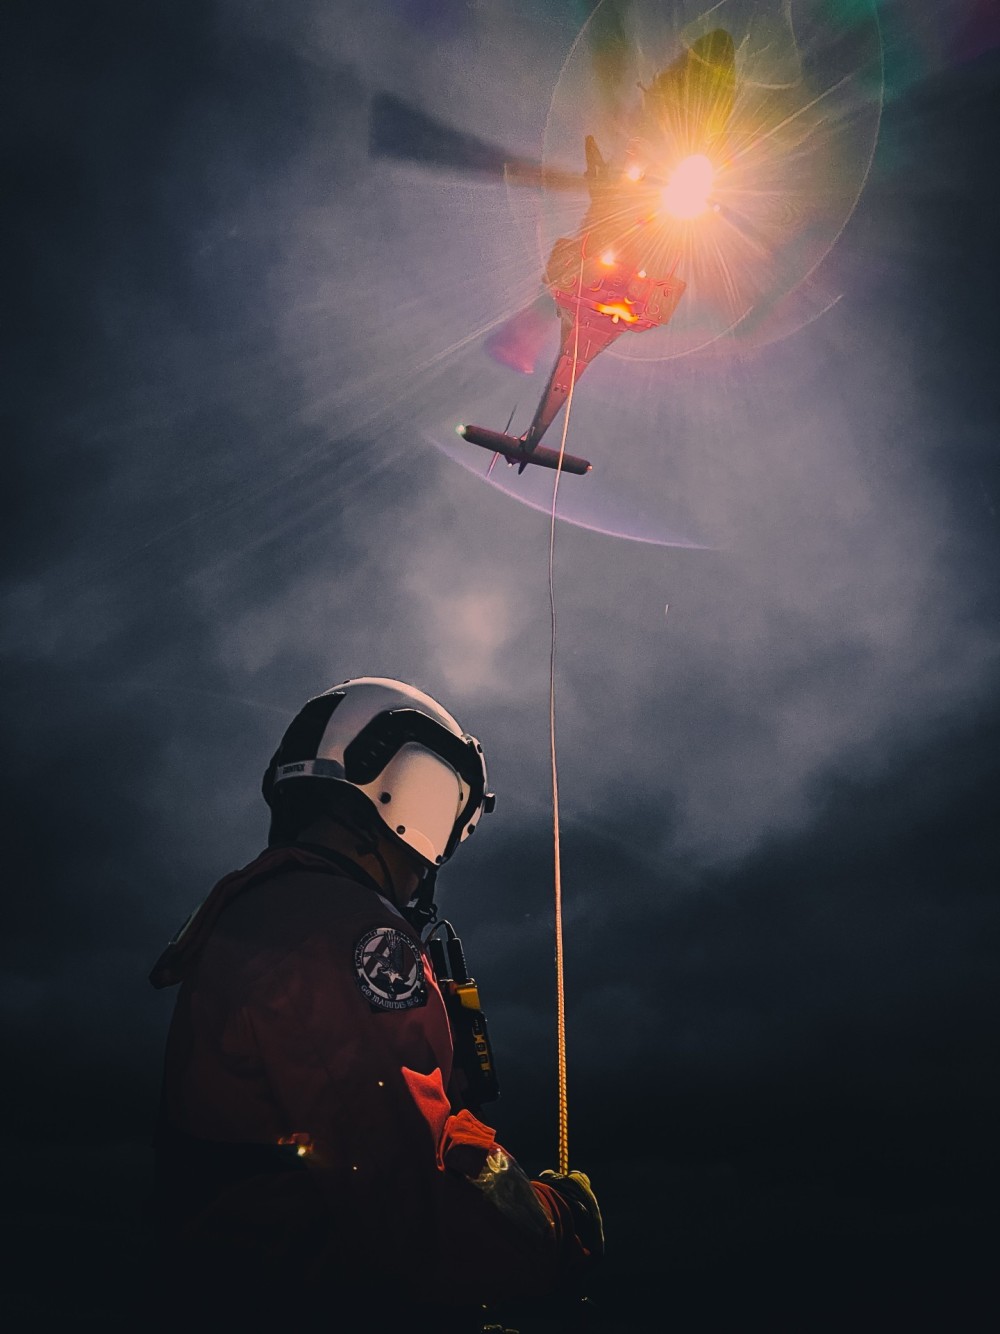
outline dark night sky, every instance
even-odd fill
[[[588,6],[564,0],[481,3],[96,0],[4,6],[6,214],[3,732],[6,898],[0,979],[4,999],[5,1249],[19,1261],[22,1329],[51,1314],[142,1329],[153,1301],[145,1281],[150,1136],[171,999],[145,982],[163,942],[221,874],[255,855],[267,831],[258,778],[288,719],[307,697],[352,674],[402,675],[439,697],[485,744],[499,809],[442,878],[442,906],[459,926],[489,1014],[505,1091],[494,1118],[505,1143],[533,1170],[553,1164],[556,1136],[547,680],[546,517],[457,466],[431,443],[442,421],[495,420],[526,388],[485,356],[482,332],[534,294],[539,272],[523,246],[524,207],[499,186],[368,158],[370,98],[386,90],[518,153],[537,152],[549,98]],[[985,1330],[997,1236],[998,703],[997,188],[990,131],[997,124],[1000,31],[983,4],[881,4],[887,87],[878,150],[858,206],[819,274],[837,304],[791,337],[714,356],[594,367],[573,410],[577,449],[599,459],[610,402],[631,404],[617,447],[642,473],[655,542],[627,541],[568,522],[557,527],[558,707],[566,908],[572,1160],[591,1172],[606,1211],[610,1256],[592,1291],[608,1330],[635,1330],[644,1308],[674,1330]],[[566,478],[614,526],[612,480]],[[656,428],[677,437],[666,463],[645,444]],[[701,548],[679,545],[697,531],[725,535]]]

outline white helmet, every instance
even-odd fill
[[[429,868],[439,867],[474,830],[482,814],[493,810],[496,798],[487,791],[486,767],[481,744],[463,731],[455,719],[430,697],[404,682],[388,678],[365,677],[349,680],[308,701],[289,726],[264,776],[263,795],[274,811],[291,783],[297,789],[302,779],[331,785],[330,797],[346,799],[367,819],[374,813],[384,830],[413,852]]]

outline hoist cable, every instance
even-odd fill
[[[556,976],[557,1022],[558,1134],[558,1171],[564,1175],[569,1171],[568,1141],[568,1102],[567,1079],[564,965],[561,862],[558,778],[556,747],[555,708],[555,665],[557,624],[554,585],[554,551],[557,499],[567,438],[579,356],[579,333],[584,254],[582,250],[575,314],[572,367],[552,496],[548,558],[548,585],[550,612],[549,723],[553,824],[555,960]]]

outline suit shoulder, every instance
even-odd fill
[[[377,892],[343,875],[307,872],[296,869],[286,871],[250,887],[228,906],[220,918],[216,931],[225,938],[263,941],[275,948],[291,948],[299,941],[323,936],[353,941],[365,928],[382,924],[395,926],[407,935],[413,933],[408,923]]]

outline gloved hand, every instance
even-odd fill
[[[604,1255],[604,1234],[601,1212],[588,1176],[579,1170],[564,1174],[551,1170],[540,1172],[538,1180],[557,1193],[570,1209],[576,1234],[594,1262]]]

